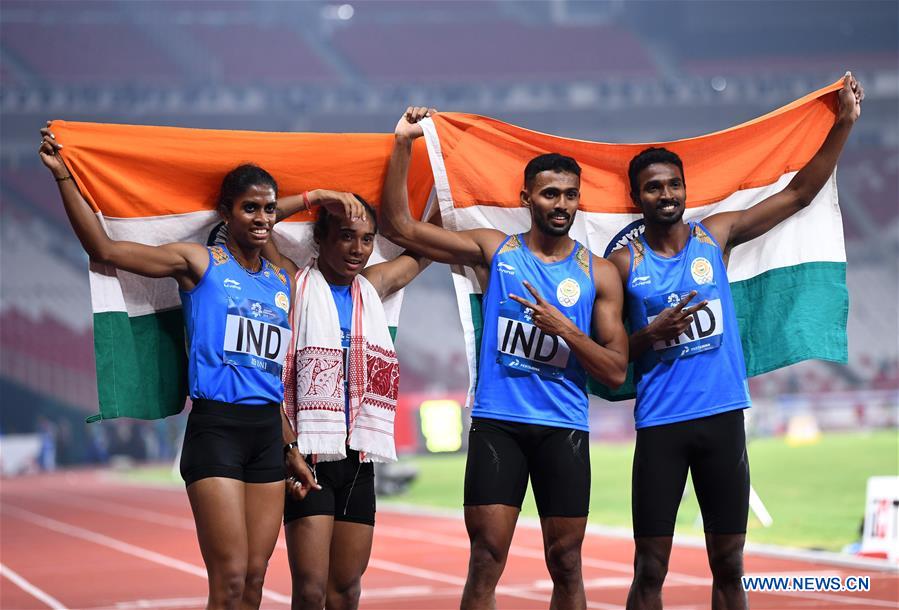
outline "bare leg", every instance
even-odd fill
[[[329,558],[334,520],[331,515],[314,515],[293,520],[285,525],[285,531],[292,582],[292,610],[322,610],[325,606],[329,568]],[[281,502],[283,503],[283,490]]]
[[[242,600],[242,610],[257,610],[260,606],[266,570],[277,540],[283,514],[284,481],[270,483],[245,483],[245,505],[248,559],[245,583]]]
[[[366,524],[342,521],[334,521],[330,558],[330,570],[328,580],[327,602],[326,606],[327,610],[357,610],[361,591],[361,578],[367,567],[371,553],[374,527]]]
[[[635,541],[634,576],[627,600],[627,610],[662,610],[662,587],[667,574],[673,537],[637,537]]]
[[[496,608],[495,589],[505,566],[520,508],[512,506],[494,504],[479,506],[465,506],[465,520],[470,542],[470,557],[467,580],[463,592],[461,604],[462,610],[491,610]]]
[[[541,517],[546,564],[553,581],[553,591],[550,606],[550,610],[582,610],[586,608],[586,599],[582,572],[581,551],[587,521],[586,517]]]
[[[735,534],[727,535],[706,533],[706,543],[710,567],[713,575],[712,596],[712,610],[744,610],[748,608],[748,597],[742,585],[743,567],[743,549],[745,542],[745,534]]]
[[[243,595],[247,571],[248,546],[245,513],[245,484],[239,480],[220,477],[211,477],[195,481],[186,488],[196,524],[198,540],[208,575],[209,587],[207,610],[238,610]]]

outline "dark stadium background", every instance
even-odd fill
[[[54,441],[57,464],[104,461],[117,452],[139,459],[172,460],[179,441],[180,421],[82,423],[96,408],[87,261],[69,227],[53,183],[37,157],[38,129],[49,119],[278,131],[389,132],[408,103],[482,114],[561,136],[616,142],[647,142],[699,135],[749,120],[829,83],[851,68],[867,90],[863,112],[842,158],[838,173],[848,258],[850,365],[809,362],[751,380],[757,434],[779,434],[797,409],[811,411],[824,430],[896,426],[899,365],[897,358],[897,265],[899,258],[899,35],[899,4],[892,2],[624,2],[525,1],[483,2],[232,2],[4,1],[0,5],[0,382],[0,434],[38,433]],[[459,397],[467,383],[462,340],[447,268],[435,265],[408,290],[399,335],[405,409],[411,413],[424,398]],[[631,410],[621,406],[592,409],[596,438],[628,438],[632,427]],[[407,450],[418,443],[415,420],[399,422]]]

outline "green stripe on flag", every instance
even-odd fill
[[[732,283],[731,288],[741,335],[748,376],[754,376],[805,360],[816,359],[844,363],[848,362],[847,325],[849,299],[846,284],[846,262],[812,262],[789,267],[773,269],[747,280]]]
[[[471,293],[469,296],[472,322],[474,335],[476,360],[475,365],[475,370],[479,372],[481,342],[483,333],[483,312],[482,308],[483,302],[483,294]]]
[[[118,417],[129,417],[143,419],[157,419],[178,413],[183,409],[187,395],[187,357],[185,349],[182,309],[178,309],[130,318],[125,312],[107,312],[94,314],[94,335],[100,414],[87,419],[93,421]]]

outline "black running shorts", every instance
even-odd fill
[[[311,490],[302,501],[295,500],[288,492],[285,499],[284,522],[288,523],[294,519],[317,515],[332,515],[336,521],[354,522],[374,526],[376,509],[374,472],[373,463],[360,463],[358,451],[347,448],[347,457],[342,460],[333,462],[320,462],[313,467],[307,458],[307,462],[314,471],[321,490]]]
[[[472,419],[465,476],[464,506],[500,504],[521,508],[529,477],[540,517],[586,517],[588,513],[590,489],[589,433],[580,430],[504,421],[476,417]]]
[[[180,464],[181,475],[187,485],[204,478],[213,477],[223,477],[236,479],[249,483],[267,483],[283,480],[285,475],[280,408],[277,404],[256,405],[234,404],[198,399],[194,403],[188,418]]]
[[[746,534],[750,478],[745,439],[743,410],[739,409],[697,419],[638,429],[632,475],[632,517],[635,537],[673,536],[676,516],[683,495],[688,468],[691,472],[693,485],[702,514],[705,532],[712,534]]]

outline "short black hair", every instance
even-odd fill
[[[316,240],[321,241],[327,236],[328,230],[328,224],[334,216],[323,207],[319,207],[313,229],[313,236]],[[367,215],[372,221],[374,229],[373,233],[378,234],[378,223],[377,214],[375,210],[364,198],[359,195],[354,193],[354,197],[363,205]]]
[[[524,183],[526,188],[530,188],[536,176],[541,172],[548,171],[570,173],[580,177],[582,170],[574,158],[557,153],[546,153],[538,156],[530,160],[526,166],[524,172]]]
[[[631,159],[628,170],[628,174],[632,199],[636,202],[639,189],[637,178],[640,172],[650,165],[659,163],[664,164],[672,164],[679,168],[682,179],[684,176],[684,172],[682,160],[677,154],[667,149],[660,147],[651,147],[642,151]]]
[[[229,214],[236,198],[254,186],[264,185],[272,187],[277,198],[278,189],[276,180],[265,170],[254,164],[247,163],[238,166],[227,173],[223,179],[216,202],[216,208],[222,214]]]

